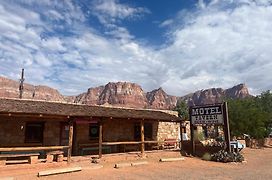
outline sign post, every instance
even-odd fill
[[[225,139],[227,146],[227,151],[230,152],[230,132],[229,128],[228,113],[227,104],[225,101],[223,104],[219,104],[202,106],[191,106],[189,110],[190,118],[191,139],[192,153],[194,155],[195,155],[195,151],[194,132],[194,127],[196,126],[211,125],[223,125],[224,127],[224,131]]]
[[[231,152],[230,139],[230,130],[229,126],[228,111],[227,102],[224,102],[223,106],[224,108],[223,107],[224,113],[224,134],[227,148],[227,152]]]
[[[193,122],[192,119],[192,115],[191,117],[192,112],[192,108],[191,106],[189,110],[190,118],[189,116],[190,120],[190,128],[191,140],[191,144],[192,154],[194,157],[195,153],[195,148],[194,133],[194,124],[191,122]]]

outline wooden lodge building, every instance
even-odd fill
[[[141,151],[142,155],[146,149],[151,150],[161,142],[167,139],[173,139],[178,141],[179,137],[181,120],[174,111],[147,110],[141,109],[118,108],[98,106],[93,106],[52,102],[15,99],[0,99],[0,160],[2,154],[13,154],[27,152],[41,152],[64,151],[69,163],[71,155],[82,155],[99,154],[99,158],[105,153],[113,153],[131,151]]]

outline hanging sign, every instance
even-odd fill
[[[80,119],[76,119],[76,124],[97,124],[98,122],[98,121],[94,119],[90,120]]]
[[[197,106],[191,107],[190,112],[191,123],[194,125],[208,125],[215,124],[217,125],[224,124],[223,105],[221,104],[217,104],[219,105],[200,106]]]

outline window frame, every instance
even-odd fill
[[[89,138],[90,140],[94,140],[99,139],[99,123],[95,124],[91,124],[93,123],[89,124]],[[96,136],[92,137],[91,134],[91,127],[96,127],[97,129]]]
[[[25,138],[24,136],[25,140],[25,143],[43,143],[44,141],[44,122],[36,121],[32,121],[30,122],[26,122],[25,125]],[[39,138],[35,139],[28,138],[31,136],[30,133],[35,133],[36,131],[35,129],[35,131],[28,129],[31,127],[35,127],[35,126],[40,128],[41,132],[38,132],[41,134],[37,135],[33,135],[39,137],[40,136]]]

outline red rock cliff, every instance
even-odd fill
[[[64,102],[65,100],[63,96],[55,89],[45,86],[35,86],[25,83],[24,86],[23,98],[26,99],[34,99],[52,101],[59,101]],[[19,82],[2,77],[0,77],[0,97],[17,98],[19,97],[19,91],[18,86],[19,88]]]
[[[178,97],[169,95],[161,88],[145,93],[141,87],[137,84],[128,82],[111,82],[106,85],[88,89],[87,92],[80,94],[76,96],[64,96],[60,94],[57,90],[46,86],[35,86],[28,84],[24,84],[24,89],[23,98],[28,99],[35,99],[51,101],[71,102],[76,103],[92,105],[99,105],[116,106],[138,108],[165,109],[172,109],[176,106],[177,102],[182,100],[185,101],[190,105],[194,105],[211,104],[222,102],[222,99],[226,97],[229,98],[245,98],[251,96],[245,84],[240,84],[231,88],[225,90],[221,88],[214,88],[203,90],[197,91],[182,97]],[[0,97],[19,98],[19,82],[2,77],[0,77]]]

